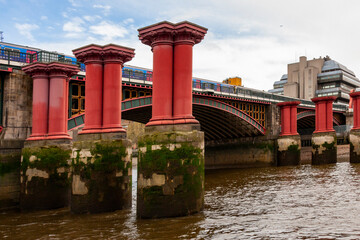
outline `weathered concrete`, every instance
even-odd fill
[[[20,210],[42,210],[59,208],[68,206],[70,194],[70,165],[71,143],[69,139],[62,139],[59,140],[26,141],[22,151],[21,170],[21,176],[20,181],[21,185],[20,198]]]
[[[360,129],[354,129],[350,130],[349,140],[350,142],[350,162],[353,163],[360,163]]]
[[[205,168],[208,169],[238,168],[265,167],[275,165],[275,145],[274,140],[253,141],[252,142],[250,138],[248,141],[239,141],[225,142],[217,144],[211,144],[206,145],[205,150]]]
[[[335,131],[333,132],[323,132],[313,133],[312,136],[312,164],[315,165],[323,164],[336,163],[337,161],[337,144],[336,133]]]
[[[291,135],[293,136],[287,135],[289,136],[280,136],[277,141],[277,166],[299,165],[300,161],[300,157],[301,141],[300,135]]]
[[[131,181],[132,172],[131,159],[132,152],[131,145],[131,141],[127,140],[125,133],[107,133],[97,134],[86,134],[78,135],[77,141],[73,143],[72,156],[72,168],[73,166],[72,179],[71,208],[72,213],[95,213],[106,212],[130,208],[132,200],[131,189],[132,182]]]
[[[32,107],[32,79],[21,70],[14,69],[12,73],[6,74],[4,80],[4,86],[3,109],[2,121],[4,129],[0,136],[0,139],[26,139],[30,135],[30,131],[32,123],[31,121]]]
[[[0,211],[9,209],[17,207],[19,204],[20,183],[19,178],[20,180],[20,169],[21,149],[13,149],[13,151],[0,149]]]
[[[138,182],[137,201],[137,214],[138,218],[149,218],[172,217],[189,215],[201,211],[204,205],[204,133],[195,129],[199,129],[198,125],[185,124],[183,125],[168,125],[152,126],[146,127],[146,134],[139,142]]]

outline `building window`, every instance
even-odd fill
[[[71,115],[73,116],[84,113],[85,111],[85,83],[81,82],[77,82],[79,83],[71,83],[70,87],[71,95]]]

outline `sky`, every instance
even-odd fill
[[[91,43],[102,44],[112,43],[128,47],[135,48],[135,57],[127,64],[152,69],[152,53],[150,47],[139,42],[137,29],[165,20],[175,23],[186,20],[208,28],[208,32],[202,42],[193,47],[193,76],[217,81],[221,81],[229,77],[238,76],[242,78],[244,87],[267,90],[272,88],[274,81],[278,81],[287,71],[287,64],[298,61],[300,56],[305,56],[310,59],[328,56],[346,66],[360,76],[360,1],[354,0],[210,0],[97,0],[0,0],[0,31],[3,31],[4,42],[19,44],[72,55],[72,50]]]

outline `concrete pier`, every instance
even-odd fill
[[[150,218],[173,217],[188,215],[199,212],[203,209],[204,199],[204,136],[203,132],[199,131],[199,125],[183,124],[185,125],[175,125],[153,126],[146,127],[146,133],[139,143],[138,181],[137,202],[137,214],[138,218]]]

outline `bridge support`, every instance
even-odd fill
[[[68,205],[69,201],[70,185],[69,186],[70,152],[71,139],[67,132],[67,110],[68,101],[67,94],[68,78],[77,73],[79,69],[76,65],[57,63],[54,62],[49,64],[37,63],[23,67],[24,72],[32,76],[34,81],[33,90],[33,130],[31,135],[25,142],[22,152],[21,173],[20,208],[23,210],[36,210],[60,208]]]
[[[298,165],[300,162],[300,158],[301,140],[300,136],[297,131],[297,107],[300,103],[298,100],[293,102],[284,102],[276,104],[281,108],[281,132],[279,137],[277,140],[277,166]]]
[[[139,154],[138,173],[137,214],[138,218],[150,218],[183,216],[198,212],[203,209],[204,193],[204,133],[200,131],[199,122],[192,116],[192,49],[193,45],[200,42],[208,30],[189,22],[174,24],[167,22],[161,22],[154,25],[139,29],[139,38],[143,43],[151,46],[154,54],[153,58],[153,93],[152,118],[146,126],[146,133],[139,143],[140,150]]]
[[[87,82],[85,86],[85,91],[87,98],[85,105],[85,125],[83,131],[79,133],[77,140],[73,143],[72,156],[72,163],[73,171],[72,176],[71,209],[72,213],[97,213],[129,208],[131,207],[131,177],[132,173],[131,154],[131,142],[126,139],[126,132],[121,125],[121,92],[122,68],[124,63],[132,59],[134,55],[134,49],[127,48],[120,46],[111,44],[106,46],[90,45],[74,50],[73,51],[78,60],[84,62],[86,66],[86,76]]]
[[[350,93],[351,99],[352,97],[353,107],[353,127],[350,131],[349,139],[350,141],[350,162],[353,163],[360,163],[360,112],[359,114],[360,108],[360,92],[352,92],[354,93]]]
[[[333,102],[337,97],[318,97],[311,100],[316,104],[315,113],[315,130],[312,135],[312,164],[317,165],[321,164],[336,163],[337,161],[337,144],[336,133],[333,127]]]

